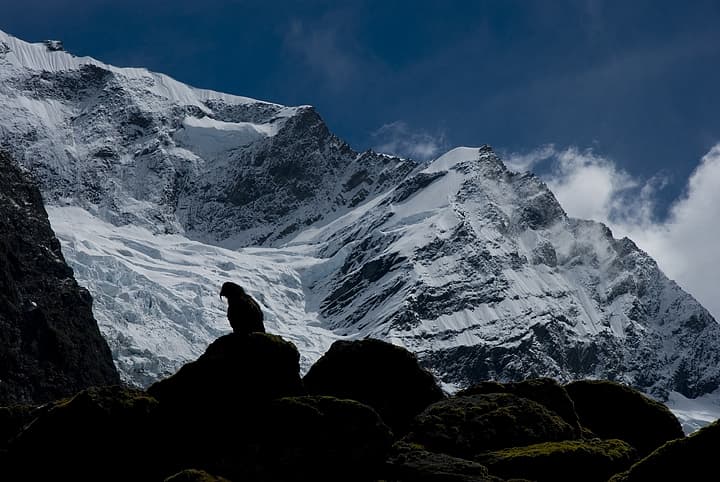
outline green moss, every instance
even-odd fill
[[[458,457],[471,457],[480,452],[547,441],[563,440],[576,438],[575,430],[559,416],[536,402],[507,393],[491,393],[491,394],[456,397],[433,404],[417,417],[412,431],[405,441],[422,444],[432,451],[445,453]]]
[[[399,442],[394,445],[386,466],[390,480],[421,482],[438,482],[501,481],[490,476],[487,468],[476,462],[443,454],[431,452],[416,444]]]
[[[526,478],[540,482],[571,481],[597,482],[606,481],[610,476],[627,468],[636,458],[636,450],[622,440],[610,440],[592,439],[541,443],[528,446],[509,448],[480,455],[474,459],[487,466],[491,474],[506,478]]]

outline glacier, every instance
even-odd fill
[[[144,387],[202,353],[209,342],[229,330],[218,288],[230,279],[244,286],[263,306],[268,330],[286,337],[299,347],[304,371],[337,339],[378,337],[412,349],[450,391],[482,379],[510,380],[532,376],[550,376],[563,381],[587,377],[615,379],[632,385],[661,400],[682,400],[710,394],[720,386],[720,328],[707,310],[662,273],[655,261],[626,238],[618,239],[601,223],[568,217],[547,186],[533,174],[510,170],[490,147],[456,148],[427,164],[371,151],[357,152],[331,132],[312,106],[292,107],[190,87],[164,75],[137,68],[120,68],[36,43],[27,43],[0,31],[0,146],[18,159],[40,184],[53,227],[79,282],[92,292],[96,317],[125,382]]]

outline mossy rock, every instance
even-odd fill
[[[406,437],[406,441],[420,444],[435,452],[440,452],[463,458],[470,458],[482,452],[549,441],[558,441],[576,438],[576,431],[558,415],[537,402],[508,393],[492,393],[490,394],[455,397],[435,403],[422,412],[415,420],[411,433]]]
[[[398,442],[393,447],[392,452],[386,463],[386,478],[393,481],[404,482],[503,482],[498,478],[490,475],[486,467],[474,461],[454,457],[446,454],[430,452],[420,445]]]
[[[10,469],[16,476],[8,480],[97,480],[116,481],[137,480],[158,480],[161,472],[158,466],[158,442],[153,417],[158,405],[157,401],[143,392],[118,386],[105,387],[94,387],[80,392],[73,397],[56,402],[46,412],[39,415],[10,442],[7,457],[14,463]]]
[[[353,400],[324,396],[284,397],[271,403],[256,431],[257,448],[258,452],[253,475],[241,472],[247,465],[239,466],[239,472],[227,476],[233,480],[255,479],[264,480],[378,480],[392,443],[391,431],[372,408]]]
[[[174,375],[151,386],[147,391],[160,401],[158,421],[166,441],[165,446],[173,473],[189,466],[230,478],[227,474],[239,463],[252,464],[257,445],[254,434],[255,426],[263,422],[265,410],[273,399],[304,393],[299,373],[299,353],[294,345],[278,336],[263,333],[225,335],[213,342],[197,360],[186,364]]]
[[[299,373],[299,353],[294,345],[278,336],[264,333],[252,333],[248,335],[230,334],[215,340],[197,360],[186,364],[174,375],[151,386],[146,390],[166,407],[186,408],[197,412],[206,409],[205,415],[223,418],[239,407],[261,404],[276,398],[304,393]]]
[[[491,393],[511,393],[534,401],[543,405],[558,414],[580,434],[582,430],[573,402],[566,390],[555,380],[548,378],[535,378],[519,382],[501,383],[490,381],[481,382],[457,393],[456,396],[462,396]]]
[[[600,380],[584,380],[570,383],[564,387],[572,399],[581,424],[589,429],[599,437],[607,439],[616,438],[627,442],[637,449],[640,457],[646,455],[667,441],[684,437],[684,433],[678,420],[666,406],[629,387],[615,382]]]
[[[549,442],[521,447],[514,447],[479,455],[475,460],[485,465],[493,475],[505,478],[524,478],[540,482],[604,482],[611,476],[629,467],[637,459],[636,450],[625,442],[617,439],[611,440],[592,439]]]
[[[375,339],[353,341],[336,341],[330,348],[311,368],[304,378],[304,383],[309,394],[328,395],[357,400],[374,408],[397,435],[406,433],[413,418],[429,405],[445,397],[431,373],[420,366],[414,354],[403,348]]]
[[[720,421],[715,422],[684,438],[669,441],[632,466],[629,470],[613,477],[610,482],[679,481],[692,481],[715,480],[717,473],[716,459],[720,445]]]
[[[164,482],[229,482],[228,479],[211,475],[204,471],[195,469],[187,469],[165,479]]]

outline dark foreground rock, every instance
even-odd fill
[[[357,400],[374,408],[397,435],[405,433],[414,417],[429,405],[444,398],[444,394],[437,384],[431,373],[421,367],[413,354],[405,349],[380,340],[368,339],[356,341],[336,341],[331,347],[311,368],[304,378],[305,386],[309,393],[327,395]]]
[[[162,403],[157,418],[166,439],[165,446],[173,473],[188,467],[206,470],[210,473],[227,476],[233,474],[238,464],[254,465],[259,445],[256,439],[257,428],[265,422],[267,410],[273,400],[283,397],[304,394],[299,372],[299,354],[294,345],[277,336],[263,333],[253,333],[245,335],[232,334],[221,337],[211,344],[196,361],[185,364],[176,374],[149,387],[147,392]]]
[[[613,475],[629,467],[636,459],[636,450],[624,441],[614,440],[589,439],[557,442],[549,442],[521,447],[509,448],[484,454],[476,457],[477,461],[485,465],[492,474],[506,479],[519,478],[542,482],[604,482]]]
[[[163,403],[164,407],[182,410],[205,411],[204,415],[211,419],[217,416],[223,417],[246,407],[261,404],[280,397],[305,394],[299,374],[299,353],[294,345],[278,336],[264,333],[252,333],[246,335],[232,334],[221,337],[211,344],[196,361],[185,364],[176,374],[149,387],[148,392]]]
[[[634,465],[627,471],[612,477],[611,482],[679,481],[702,481],[717,480],[717,455],[720,444],[720,420],[710,425],[685,438],[678,439],[668,442]]]
[[[486,467],[477,462],[451,456],[446,454],[430,452],[419,445],[399,442],[393,446],[392,453],[387,462],[386,475],[389,480],[401,482],[503,482],[498,478],[491,475]]]
[[[577,437],[576,431],[558,415],[537,402],[508,393],[490,393],[490,394],[455,397],[435,403],[422,412],[416,419],[411,432],[407,437],[408,441],[420,444],[435,452],[440,452],[464,458],[471,458],[480,453],[503,448],[528,445],[541,442],[567,440]]]
[[[158,465],[158,452],[162,450],[161,441],[153,417],[158,405],[157,401],[143,392],[117,386],[109,387],[94,387],[83,391],[71,398],[55,402],[44,412],[27,425],[9,444],[7,466],[2,467],[3,480],[33,481],[50,480],[104,480],[108,481],[145,480],[158,480],[162,474]]]
[[[580,434],[581,426],[572,400],[565,389],[555,380],[548,378],[537,378],[518,382],[502,383],[489,381],[480,383],[457,393],[457,396],[462,396],[492,393],[509,393],[532,400],[539,403],[560,416]]]
[[[164,482],[231,482],[222,477],[218,477],[211,475],[204,471],[193,469],[186,469],[165,479]]]
[[[373,409],[356,401],[324,396],[285,397],[273,402],[266,412],[261,424],[256,426],[255,438],[259,443],[259,453],[253,468],[253,473],[245,473],[243,465],[239,467],[240,471],[229,475],[232,480],[256,480],[271,481],[294,480],[326,480],[365,481],[376,480],[381,473],[392,443],[392,433]]]
[[[640,456],[646,455],[667,441],[684,437],[684,433],[678,420],[666,406],[649,398],[638,391],[615,382],[595,380],[583,380],[570,383],[564,386],[572,399],[581,424],[589,429],[599,437],[607,439],[617,438],[627,442],[637,449]]]
[[[87,290],[79,287],[63,257],[59,243],[52,230],[39,191],[13,161],[0,152],[0,406],[15,403],[42,403],[68,396],[92,385],[118,384],[119,380],[108,345],[101,335],[91,310],[92,300]]]

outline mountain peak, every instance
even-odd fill
[[[653,260],[626,241],[616,241],[602,224],[568,218],[548,187],[533,174],[511,172],[489,146],[455,148],[427,165],[372,152],[358,153],[334,134],[311,106],[292,107],[194,88],[144,69],[120,68],[2,35],[0,39],[0,145],[13,153],[37,178],[68,259],[94,295],[96,314],[124,379],[143,386],[197,354],[209,340],[228,329],[216,289],[226,281],[240,282],[263,305],[269,329],[290,338],[301,350],[306,367],[337,338],[378,337],[412,349],[452,387],[487,378],[506,380],[542,375],[565,380],[590,376],[617,379],[664,398],[673,389],[690,396],[711,391],[720,384],[720,327],[704,308],[664,276]]]

